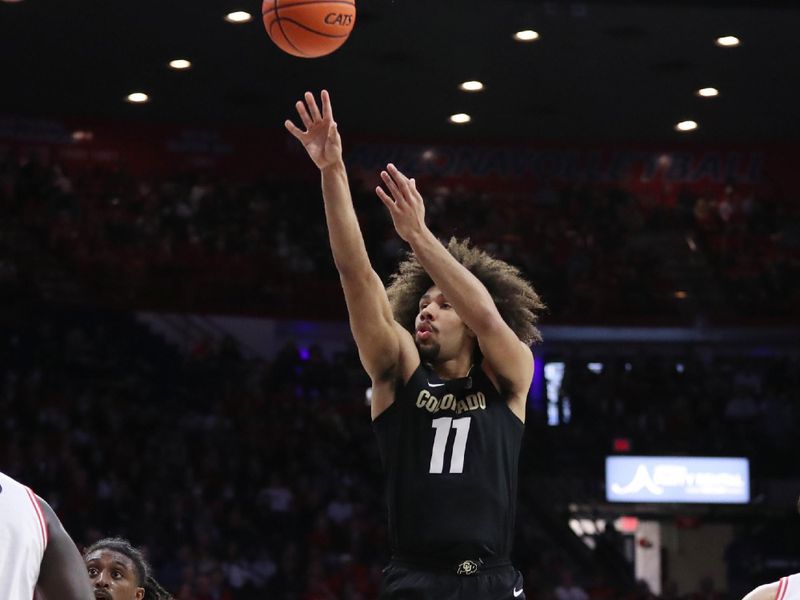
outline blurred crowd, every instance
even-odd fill
[[[632,193],[619,186],[579,185],[533,189],[528,194],[491,194],[429,180],[420,183],[426,198],[428,225],[440,237],[471,237],[477,244],[520,267],[551,307],[551,320],[567,322],[636,321],[697,317],[741,319],[796,317],[800,290],[800,208],[764,185],[763,194],[741,193],[731,184],[720,193],[700,195],[684,189],[664,198]],[[318,181],[313,175],[307,182],[288,181],[273,173],[249,184],[189,173],[161,180],[134,178],[121,168],[72,172],[34,159],[7,159],[0,163],[0,207],[5,218],[15,218],[39,239],[39,244],[107,303],[113,298],[125,306],[147,306],[209,312],[250,312],[337,319],[344,314],[328,245]],[[385,279],[393,271],[405,248],[371,189],[353,178],[354,198],[375,270]],[[335,299],[328,304],[313,301],[322,294]]]
[[[800,426],[800,410],[796,404],[795,391],[800,385],[800,358],[796,355],[760,355],[752,349],[742,348],[740,353],[730,356],[699,356],[692,352],[667,357],[641,352],[635,357],[599,356],[591,360],[566,358],[557,404],[567,427],[545,429],[544,434],[563,447],[556,457],[547,460],[554,473],[576,468],[585,468],[587,460],[594,461],[600,473],[604,456],[614,450],[613,439],[623,439],[629,453],[650,455],[750,456],[753,467],[763,477],[792,477],[796,472],[794,457],[800,455],[800,442],[795,434]]]
[[[0,297],[16,284],[19,314],[0,315],[0,466],[48,498],[81,546],[107,535],[123,535],[145,550],[161,583],[181,600],[367,600],[375,598],[388,555],[380,465],[366,407],[368,382],[354,350],[328,357],[319,347],[286,346],[270,361],[246,358],[232,338],[197,343],[188,354],[179,352],[132,318],[127,310],[147,308],[340,319],[345,315],[338,280],[330,255],[317,180],[293,183],[273,174],[253,183],[236,183],[207,175],[185,174],[158,181],[132,177],[122,168],[69,172],[27,157],[0,159]],[[614,186],[547,187],[516,196],[477,192],[430,180],[424,183],[428,223],[437,235],[466,237],[521,268],[549,304],[548,323],[676,322],[704,317],[747,323],[767,317],[792,321],[800,304],[800,211],[773,191],[744,195],[733,184],[718,194],[675,193],[668,199],[638,195]],[[526,596],[538,600],[653,599],[645,584],[625,583],[612,556],[575,553],[563,516],[547,511],[550,491],[539,484],[548,478],[581,480],[588,501],[602,501],[602,460],[621,438],[633,453],[747,456],[759,477],[795,477],[800,415],[791,395],[800,385],[799,358],[787,352],[743,348],[737,352],[641,352],[590,357],[585,353],[543,357],[564,364],[563,379],[547,392],[543,381],[532,391],[523,450],[515,561],[526,578]],[[354,177],[354,198],[373,265],[385,281],[405,250],[380,202]],[[739,590],[760,580],[764,556],[779,534],[744,528],[727,558]],[[84,291],[83,306],[121,306],[121,313],[36,308],[37,286],[56,275]],[[694,593],[678,595],[668,585],[662,598],[693,600],[723,597],[705,580]],[[617,538],[596,548],[624,555]]]
[[[354,351],[327,357],[317,346],[305,350],[288,343],[271,361],[244,358],[233,338],[199,343],[187,354],[181,354],[126,314],[35,311],[0,326],[0,462],[4,471],[32,486],[51,502],[80,546],[106,535],[123,535],[146,550],[160,582],[182,600],[244,600],[262,598],[282,600],[375,599],[388,551],[380,465],[366,402],[367,380]],[[723,359],[709,366],[689,356],[678,373],[673,359],[653,357],[608,364],[599,374],[580,361],[567,362],[559,398],[571,401],[571,420],[548,427],[545,408],[531,404],[521,464],[522,473],[514,560],[525,576],[528,598],[561,599],[567,573],[576,573],[575,582],[592,598],[652,598],[645,587],[622,588],[605,560],[585,562],[566,545],[561,519],[543,510],[548,492],[535,484],[540,476],[581,474],[601,494],[595,462],[608,453],[617,435],[629,435],[635,451],[729,453],[754,457],[758,469],[777,474],[793,473],[793,457],[800,455],[797,436],[798,412],[781,389],[794,389],[798,376],[797,361],[772,357],[751,362]],[[754,573],[764,547],[754,542],[739,548],[738,560]]]
[[[705,252],[720,283],[724,297],[738,308],[738,316],[764,319],[773,316],[796,315],[800,274],[800,207],[794,199],[783,199],[773,190],[766,190],[758,197],[739,193],[734,185],[728,185],[718,197],[697,197],[690,203],[694,236]]]

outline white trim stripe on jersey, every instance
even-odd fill
[[[781,578],[776,596],[776,600],[800,600],[800,573],[794,574]]]
[[[46,523],[40,506],[35,495],[30,488],[26,486],[25,489],[30,500],[37,515],[42,536],[43,548],[46,549],[48,542],[48,535]]]
[[[35,588],[40,574],[41,564],[48,540],[48,534],[44,513],[36,495],[26,486],[0,472],[0,485],[3,489],[0,493],[0,600],[31,600],[34,596]]]
[[[782,577],[779,581],[778,590],[777,588],[776,596],[775,600],[782,600],[785,593],[788,581],[787,577]]]

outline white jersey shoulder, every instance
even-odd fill
[[[800,572],[792,575],[781,578],[779,582],[778,590],[776,594],[776,600],[800,600]]]
[[[11,600],[31,600],[39,574],[41,562],[47,543],[47,528],[45,519],[38,501],[30,489],[4,474],[0,471],[0,598]]]

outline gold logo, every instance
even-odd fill
[[[465,412],[481,409],[486,411],[487,405],[485,395],[481,392],[470,394],[459,400],[453,394],[447,393],[440,399],[433,395],[426,389],[422,389],[418,395],[416,402],[416,407],[424,409],[433,414],[443,410],[449,410],[454,412],[459,415]]]
[[[478,564],[474,561],[470,560],[466,560],[458,565],[457,574],[460,575],[470,575],[475,574],[478,570]]]

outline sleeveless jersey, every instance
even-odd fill
[[[799,573],[784,577],[779,580],[779,586],[776,595],[776,600],[800,600],[800,573]]]
[[[0,472],[0,597],[6,600],[31,600],[34,596],[34,590],[39,576],[40,566],[47,543],[47,528],[45,519],[37,499],[31,490]]]
[[[510,556],[515,516],[519,457],[524,426],[479,366],[473,367],[469,377],[443,382],[428,366],[420,365],[406,385],[398,384],[394,402],[373,421],[385,473],[390,535],[393,557],[440,563],[491,557],[505,560]]]

